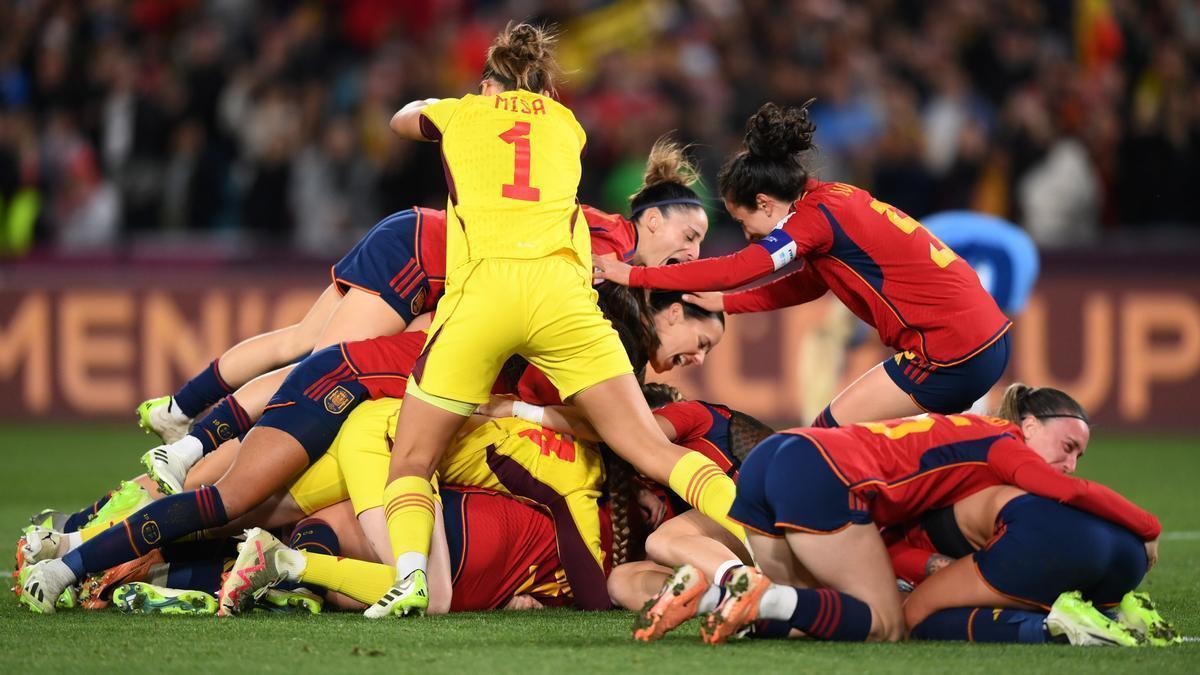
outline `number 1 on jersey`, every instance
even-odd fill
[[[510,129],[499,135],[500,139],[514,146],[515,154],[514,183],[502,185],[502,196],[506,198],[535,202],[540,200],[540,190],[530,185],[531,146],[529,137],[530,131],[530,122],[516,122]]]

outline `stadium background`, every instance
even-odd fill
[[[0,439],[6,470],[0,521],[16,527],[37,508],[80,506],[137,469],[135,458],[151,444],[133,425],[132,408],[146,396],[167,394],[228,344],[298,318],[325,283],[328,266],[382,215],[413,204],[442,205],[445,191],[434,146],[393,141],[385,122],[407,100],[472,90],[493,31],[510,17],[553,20],[565,29],[562,53],[573,73],[562,92],[590,134],[582,194],[587,203],[622,212],[654,138],[669,129],[692,144],[710,192],[720,163],[739,144],[743,120],[764,100],[797,104],[814,95],[820,176],[862,186],[918,217],[941,209],[971,208],[1006,216],[1029,230],[1042,249],[1042,279],[1014,334],[1013,377],[1068,388],[1096,413],[1098,426],[1081,474],[1115,486],[1163,519],[1162,561],[1146,585],[1186,634],[1200,634],[1200,498],[1193,487],[1200,470],[1200,218],[1190,203],[1200,164],[1200,6],[1183,0],[746,0],[273,1],[223,0],[11,0],[0,4]],[[419,669],[425,672],[698,671],[965,672],[1145,670],[1195,673],[1196,645],[1156,653],[917,644],[888,646],[759,644],[710,651],[684,630],[650,650],[627,640],[628,615],[616,612],[582,616],[560,609],[501,618],[462,615],[398,624],[367,624],[354,614],[315,618],[245,617],[234,627],[206,622],[141,621],[70,613],[46,622],[0,601],[0,670],[180,670]],[[833,302],[825,301],[768,316],[736,317],[706,366],[683,377],[687,393],[734,404],[778,424],[806,423],[838,380],[865,367],[824,350],[831,333],[848,330]],[[706,256],[740,247],[740,234],[714,200]]]

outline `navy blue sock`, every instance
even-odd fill
[[[237,557],[236,541],[227,538],[170,543],[162,548],[163,559],[168,565],[167,588],[197,590],[216,595],[219,591],[223,572],[227,562]]]
[[[87,574],[101,571],[137,558],[166,543],[188,534],[207,528],[222,526],[229,522],[219,492],[212,486],[202,486],[196,490],[168,496],[150,503],[124,521],[113,526],[64,556],[62,560],[72,571],[78,580]]]
[[[305,518],[297,523],[289,538],[288,545],[294,549],[335,556],[340,555],[340,545],[338,537],[332,528],[326,521],[316,518]]]
[[[163,559],[168,565],[167,588],[198,590],[214,595],[219,593],[222,574],[237,556],[236,541],[229,538],[223,539],[204,539],[193,541],[173,542],[161,548]]]
[[[234,389],[222,379],[219,371],[217,359],[183,386],[174,396],[174,400],[180,411],[189,417],[193,418],[228,394],[233,393]]]
[[[189,435],[201,440],[203,454],[208,455],[223,443],[235,438],[242,440],[253,425],[247,413],[232,395],[226,397],[214,406],[205,417],[194,425]]]
[[[337,535],[327,522],[316,518],[306,518],[297,523],[288,540],[288,547],[298,550],[335,556],[340,554],[340,545]],[[320,587],[310,586],[302,583],[285,581],[279,584],[279,588],[290,590],[303,587],[319,595],[323,595],[326,591]]]
[[[831,404],[825,407],[814,420],[811,425],[812,427],[819,428],[836,428],[840,426],[831,413]]]
[[[64,533],[76,532],[87,523],[88,519],[106,504],[112,496],[112,492],[109,492],[94,503],[83,509],[70,515],[66,521],[63,528]]]
[[[793,627],[788,621],[764,619],[755,622],[753,628],[748,637],[755,639],[787,639]]]
[[[1045,626],[1046,613],[1021,610],[966,607],[941,610],[929,616],[911,631],[912,637],[924,640],[945,640],[979,642],[1040,644],[1047,641]]]
[[[870,632],[872,617],[869,606],[852,596],[830,589],[805,589],[795,588],[797,603],[789,622],[795,628],[812,637],[838,641],[865,641]]]

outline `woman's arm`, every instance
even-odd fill
[[[1022,442],[1010,438],[997,441],[988,455],[988,464],[1008,483],[1034,494],[1072,506],[1119,525],[1135,533],[1145,541],[1155,540],[1161,532],[1161,524],[1155,516],[1134,504],[1115,491],[1101,484],[1065,475],[1054,469]]]
[[[563,405],[555,406],[539,406],[525,403],[503,396],[494,395],[489,402],[478,407],[478,414],[495,418],[516,417],[538,424],[548,429],[561,433],[569,434],[580,440],[598,442],[602,440],[590,423],[575,407]]]
[[[592,256],[596,278],[608,280],[626,286],[669,290],[692,291],[716,291],[732,289],[770,274],[776,270],[771,254],[757,244],[753,244],[734,254],[713,258],[707,258],[690,262],[656,267],[631,266],[620,261]]]
[[[437,137],[431,137],[426,133],[427,129],[422,126],[422,111],[426,106],[436,103],[439,99],[424,99],[410,102],[392,116],[389,127],[400,137],[412,140],[425,141],[437,140]]]
[[[723,310],[731,314],[761,312],[803,304],[820,298],[829,290],[824,282],[813,270],[812,266],[806,263],[804,268],[762,285],[742,291],[723,294]]]

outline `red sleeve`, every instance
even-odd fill
[[[936,552],[916,546],[905,539],[901,539],[888,546],[887,551],[891,561],[895,576],[915,586],[924,581],[927,575],[929,560]]]
[[[1161,532],[1161,525],[1154,515],[1142,509],[1106,486],[1062,474],[1053,468],[1023,443],[1006,437],[993,445],[988,456],[988,464],[1008,483],[1034,494],[1080,509],[1130,530],[1146,541],[1156,539]]]
[[[806,256],[810,254],[820,254],[829,251],[833,244],[834,233],[828,219],[832,217],[828,206],[819,199],[829,193],[818,189],[819,194],[807,196],[795,202],[793,211],[779,229],[788,235],[795,243],[798,256]]]
[[[786,275],[770,282],[747,290],[726,294],[724,298],[724,310],[731,314],[767,311],[807,303],[824,295],[828,288],[822,279],[816,274],[811,265],[806,263],[803,269]]]
[[[655,410],[654,415],[666,419],[676,431],[674,442],[678,444],[702,436],[708,431],[712,424],[712,415],[699,403],[692,401],[687,401],[668,404]]]
[[[734,254],[684,263],[654,267],[633,267],[630,273],[630,286],[667,290],[690,291],[716,291],[732,289],[771,274],[776,268],[771,254],[758,244],[752,244]]]
[[[795,203],[793,212],[773,231],[734,254],[679,264],[650,268],[635,267],[630,274],[630,286],[668,290],[691,291],[722,291],[732,289],[766,276],[788,265],[798,258],[811,253],[825,253],[833,244],[833,232],[819,204],[815,199],[801,199]]]

